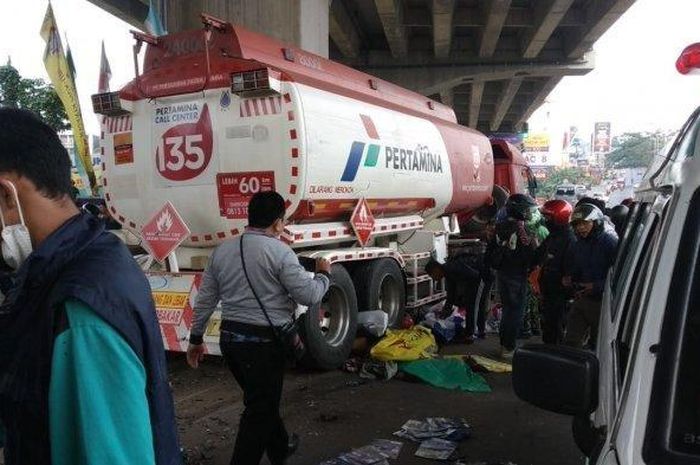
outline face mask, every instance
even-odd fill
[[[14,184],[9,183],[12,189],[14,197],[18,207],[20,218],[20,224],[6,225],[4,217],[0,209],[0,221],[3,227],[1,235],[2,242],[0,246],[4,261],[13,269],[18,269],[21,265],[32,252],[32,247],[30,235],[25,223],[22,211]]]

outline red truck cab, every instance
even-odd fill
[[[533,173],[519,149],[514,145],[503,139],[492,139],[491,143],[493,151],[494,161],[494,185],[500,187],[505,190],[508,195],[516,193],[523,193],[528,194],[534,198],[536,193],[537,183]],[[496,199],[494,195],[497,204],[500,199]]]

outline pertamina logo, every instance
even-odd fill
[[[416,171],[434,173],[443,173],[442,160],[440,154],[433,154],[427,146],[419,144],[413,150],[389,145],[384,145],[384,168],[400,171]],[[345,168],[340,181],[351,182],[355,180],[364,157],[364,167],[377,167],[380,153],[382,149],[380,145],[358,141],[353,141]],[[366,132],[370,139],[379,141],[379,136],[373,121],[369,116],[360,114]]]
[[[341,181],[354,181],[356,177],[359,167],[365,153],[365,145],[367,145],[367,154],[364,165],[367,167],[375,167],[378,161],[380,146],[375,144],[365,144],[364,142],[354,141],[351,147],[349,156],[343,173],[341,177]],[[375,126],[371,118],[366,115],[360,114],[361,119],[368,136],[372,139],[379,140],[379,136]]]

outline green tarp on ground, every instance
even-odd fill
[[[399,370],[418,378],[433,386],[448,389],[457,389],[469,392],[491,392],[491,388],[482,376],[473,372],[470,367],[461,360],[449,359],[430,359],[408,362],[403,362],[399,364]]]

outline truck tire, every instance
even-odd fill
[[[401,326],[405,312],[406,294],[406,287],[403,273],[395,260],[386,258],[371,261],[357,268],[354,273],[359,311],[382,310],[388,314],[389,328],[397,328]]]
[[[312,307],[299,318],[299,327],[301,336],[307,348],[305,359],[301,362],[306,366],[325,370],[330,370],[340,367],[349,356],[357,332],[357,299],[352,279],[346,269],[342,265],[334,264],[331,270],[331,285],[322,302]]]

